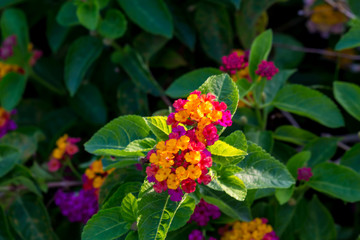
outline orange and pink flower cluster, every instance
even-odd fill
[[[149,182],[155,182],[154,186],[154,190],[159,193],[167,190],[172,201],[181,201],[184,192],[191,193],[195,191],[197,183],[206,185],[211,181],[211,177],[208,173],[208,168],[212,166],[212,162],[211,153],[205,148],[214,144],[219,138],[216,125],[227,126],[232,126],[231,113],[224,102],[219,102],[215,101],[216,97],[212,94],[203,94],[199,91],[193,91],[187,99],[179,99],[175,101],[173,106],[176,110],[167,117],[167,124],[172,126],[172,130],[168,140],[159,142],[154,149],[146,155],[151,165],[146,168],[147,177]]]

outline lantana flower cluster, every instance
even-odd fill
[[[77,143],[81,140],[80,138],[76,138],[70,137],[66,134],[65,134],[56,141],[56,145],[57,147],[53,150],[51,155],[50,160],[48,163],[48,167],[49,171],[54,172],[58,170],[62,165],[62,162],[64,162],[68,159],[71,159],[79,150],[78,146],[75,144]]]
[[[222,56],[222,66],[219,67],[221,71],[229,73],[234,81],[244,78],[251,82],[252,80],[249,74],[249,51],[235,50],[227,56]],[[258,66],[257,70],[254,72],[260,77],[264,77],[268,80],[271,80],[274,75],[278,73],[279,70],[276,67],[273,62],[263,60]]]
[[[2,43],[0,49],[0,59],[5,60],[12,56],[13,54],[13,49],[15,45],[16,47],[17,42],[16,35],[9,35]]]
[[[221,213],[218,207],[212,204],[207,203],[204,199],[201,199],[199,203],[197,204],[193,213],[190,218],[189,222],[195,222],[200,226],[206,226],[210,219],[216,219],[220,217]]]
[[[341,34],[345,29],[345,24],[348,20],[346,16],[341,12],[337,9],[330,5],[326,3],[320,4],[315,5],[315,0],[304,0],[304,10],[299,13],[309,18],[306,24],[308,31],[312,33],[319,32],[322,38],[328,38],[332,34]],[[345,1],[342,2],[345,4]]]
[[[9,112],[4,109],[5,108],[0,107],[0,138],[2,137],[8,132],[16,129],[17,127],[16,123],[11,119],[11,116],[16,114],[16,110],[13,110]]]
[[[202,231],[196,229],[194,230],[189,234],[188,239],[191,240],[204,240],[206,239],[202,232]],[[217,240],[216,238],[209,236],[211,237],[207,238],[207,240]]]
[[[304,167],[302,168],[298,168],[297,172],[298,174],[298,175],[297,179],[300,180],[309,181],[310,179],[313,175],[310,167]]]
[[[212,162],[211,153],[205,148],[214,144],[219,138],[216,125],[227,126],[232,126],[231,113],[224,102],[219,102],[215,101],[216,97],[212,94],[203,94],[199,91],[193,91],[187,99],[179,99],[175,101],[173,106],[176,110],[167,117],[167,124],[172,126],[172,131],[169,136],[168,140],[159,142],[156,147],[146,155],[151,165],[146,168],[147,177],[148,181],[155,183],[153,187],[156,192],[160,193],[167,190],[172,201],[181,201],[184,192],[191,193],[195,191],[197,183],[206,185],[211,181],[211,177],[208,173],[208,168],[212,166]],[[186,124],[188,130],[184,129]]]
[[[256,218],[249,222],[243,222],[237,221],[232,224],[227,226],[222,232],[221,235],[222,235],[221,240],[234,240],[232,239],[241,240],[279,240],[279,238],[274,231],[271,225],[267,224],[268,220],[264,218]]]
[[[83,185],[83,189],[86,190],[94,190],[96,194],[97,198],[99,195],[99,191],[105,180],[108,175],[115,170],[115,168],[105,171],[103,169],[103,165],[101,160],[95,160],[86,170],[82,177]]]

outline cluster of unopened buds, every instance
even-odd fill
[[[83,185],[83,189],[85,190],[89,190],[94,189],[97,196],[98,198],[100,188],[103,184],[106,178],[109,174],[115,170],[113,167],[112,169],[105,171],[103,169],[103,165],[101,160],[95,160],[86,170],[82,177]]]
[[[264,218],[256,218],[249,222],[243,222],[237,221],[219,230],[219,233],[222,235],[221,240],[234,240],[232,239],[241,240],[279,240],[279,238],[273,230],[272,226],[268,224],[268,220]]]
[[[191,193],[196,190],[196,181],[200,184],[207,184],[211,181],[211,177],[208,173],[208,168],[212,167],[212,162],[211,153],[205,148],[214,144],[219,138],[216,125],[227,126],[232,126],[231,113],[224,102],[219,102],[215,101],[216,97],[212,94],[203,94],[199,91],[193,91],[187,99],[179,99],[175,101],[173,106],[176,110],[167,117],[167,124],[172,126],[172,130],[168,140],[159,142],[154,149],[146,155],[151,165],[146,168],[147,178],[149,182],[154,182],[153,188],[156,192],[160,193],[167,190],[172,201],[181,201],[184,192]],[[188,130],[183,127],[186,126]]]
[[[239,50],[235,50],[227,56],[222,56],[222,66],[219,67],[221,71],[229,73],[234,81],[244,78],[251,82],[252,80],[250,77],[248,68],[249,64],[249,51],[244,52]],[[273,62],[263,60],[258,66],[257,70],[255,72],[259,77],[263,77],[267,79],[267,80],[271,80],[274,75],[278,73],[279,70],[276,67]]]
[[[15,130],[17,127],[16,123],[11,119],[11,116],[15,114],[16,114],[16,110],[8,111],[7,112],[4,108],[0,107],[0,138],[2,137],[9,131]]]
[[[50,160],[48,163],[48,167],[49,171],[54,172],[58,170],[62,165],[62,162],[64,162],[72,158],[74,154],[76,154],[79,150],[78,146],[75,144],[77,143],[81,140],[80,138],[76,138],[70,137],[66,134],[65,134],[56,141],[56,143],[57,147],[53,150],[51,155]]]
[[[301,180],[305,181],[309,181],[310,179],[313,175],[311,169],[312,168],[306,167],[301,167],[303,168],[297,168],[299,169],[297,171],[298,175],[297,179],[301,181]]]
[[[41,50],[35,49],[34,48],[32,43],[29,43],[28,47],[28,51],[31,55],[29,62],[30,67],[31,66],[34,66],[38,60],[42,57],[43,53]]]

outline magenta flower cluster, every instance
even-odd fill
[[[80,190],[78,193],[74,192],[70,192],[66,193],[59,189],[55,195],[55,203],[60,209],[62,214],[68,218],[70,222],[81,222],[85,224],[98,210],[98,204],[97,197],[95,191],[91,190]]]
[[[221,214],[221,213],[218,207],[214,205],[208,203],[201,199],[199,203],[196,206],[194,212],[191,217],[189,221],[190,222],[195,222],[200,226],[206,226],[207,224],[210,220],[210,218],[215,219],[219,218]]]
[[[266,80],[271,80],[274,75],[278,73],[279,69],[277,68],[276,67],[273,62],[269,61],[269,62],[264,60],[258,65],[258,69],[254,72],[258,75],[262,77],[266,77],[268,79]]]
[[[263,238],[263,240],[279,240],[279,238],[276,234],[275,231],[274,231],[267,233]]]
[[[12,36],[9,36],[3,41],[1,46],[0,49],[0,58],[3,60],[5,60],[13,55],[13,48],[16,44],[17,43],[15,35],[10,35]]]
[[[298,171],[298,175],[297,179],[300,180],[309,181],[309,180],[313,175],[311,171],[311,168],[307,167],[302,167],[304,168],[298,168],[297,173]]]
[[[221,71],[230,73],[231,75],[236,74],[236,72],[247,67],[248,65],[247,56],[245,55],[241,55],[239,56],[237,52],[232,52],[230,55],[222,57],[222,66],[220,66],[220,69]]]
[[[205,237],[200,230],[194,230],[189,234],[188,239],[191,240],[205,240]],[[217,240],[217,239],[213,237],[209,237],[208,240]]]

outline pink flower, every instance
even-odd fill
[[[297,179],[300,180],[309,181],[309,180],[313,175],[311,171],[311,168],[305,167],[301,168],[298,168],[298,175]]]
[[[187,101],[188,100],[183,99],[179,99],[177,100],[173,103],[173,107],[174,107],[176,111],[179,111],[184,110],[183,108]]]
[[[258,65],[258,69],[254,72],[258,75],[262,77],[266,77],[268,79],[266,80],[271,80],[272,77],[279,71],[278,68],[276,68],[273,62],[269,62],[264,60]]]
[[[167,182],[166,180],[164,181],[155,183],[153,187],[156,192],[159,193],[160,193],[167,190]]]
[[[224,65],[220,66],[220,68],[221,71],[229,73],[233,75],[234,74],[239,70],[246,68],[248,64],[245,59],[245,56],[243,55],[239,56],[238,53],[234,52],[227,56],[223,56],[222,59],[222,64]]]
[[[217,122],[219,124],[224,127],[231,126],[232,124],[232,118],[231,118],[232,116],[230,110],[226,110],[228,111],[223,112],[222,119]]]
[[[68,143],[66,147],[66,153],[70,156],[72,156],[78,152],[79,150],[78,146],[70,143]]]
[[[50,172],[54,172],[58,171],[61,166],[61,164],[59,160],[54,158],[51,158],[49,162],[48,163],[48,169]]]
[[[157,165],[153,164],[152,163],[150,167],[149,165],[146,169],[146,172],[147,176],[155,176],[159,168]]]
[[[183,190],[187,193],[191,193],[195,191],[196,189],[196,182],[193,180],[189,178],[187,179],[186,179],[181,182],[181,186]]]

